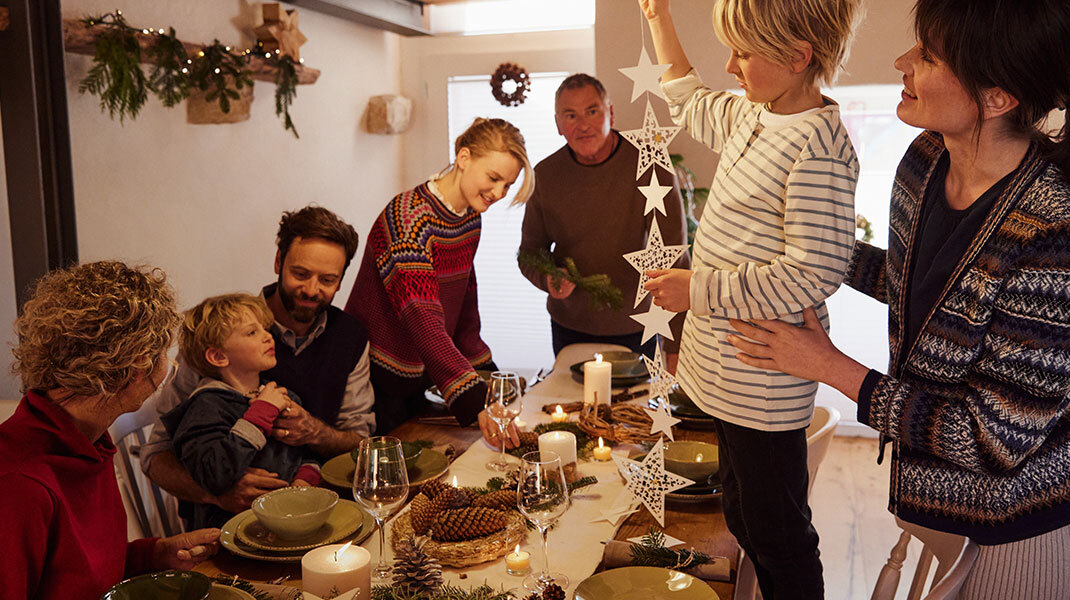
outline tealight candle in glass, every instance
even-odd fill
[[[510,553],[506,556],[506,569],[508,574],[513,575],[526,575],[530,570],[530,553],[521,550],[518,543],[514,552]]]

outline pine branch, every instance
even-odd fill
[[[148,87],[161,101],[165,107],[173,107],[190,96],[191,80],[188,67],[191,63],[183,43],[177,39],[174,28],[169,28],[167,33],[160,32],[157,36],[156,43],[151,46],[149,50],[150,62],[156,64],[148,78]]]
[[[122,124],[127,117],[134,119],[147,100],[147,84],[145,75],[141,68],[141,50],[137,37],[119,13],[98,17],[87,18],[85,22],[106,25],[107,29],[97,38],[93,65],[79,85],[80,93],[89,93],[99,97],[102,112],[106,110],[113,120],[117,114]]]
[[[624,299],[621,291],[613,285],[608,275],[604,274],[596,274],[585,276],[580,273],[573,259],[568,257],[564,259],[564,272],[556,265],[550,252],[544,248],[536,251],[521,250],[518,254],[518,261],[521,266],[533,268],[542,275],[550,277],[551,283],[554,287],[559,287],[563,280],[569,281],[588,294],[588,299],[593,309],[600,310],[606,309],[619,310]]]
[[[503,590],[496,590],[488,585],[484,584],[468,590],[449,584],[444,584],[437,593],[431,595],[409,590],[408,586],[386,585],[373,586],[371,590],[371,600],[515,600],[515,596],[511,592]]]
[[[652,526],[648,532],[638,544],[632,543],[630,549],[632,564],[636,566],[651,566],[678,569],[686,568],[710,562],[710,556],[699,551],[686,549],[674,550],[665,547],[664,533]]]
[[[231,101],[241,98],[237,90],[253,85],[250,73],[245,67],[245,59],[231,51],[217,39],[198,53],[199,60],[193,61],[193,69],[190,75],[192,84],[206,92],[205,101],[217,101],[223,113],[229,113]],[[232,89],[227,83],[233,83]]]
[[[290,116],[289,109],[296,96],[298,80],[294,60],[289,56],[283,56],[276,59],[275,63],[277,68],[275,98],[275,114],[284,117],[284,128],[292,132],[295,138],[300,138]]]

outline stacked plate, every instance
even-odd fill
[[[713,417],[699,409],[679,386],[675,385],[669,395],[669,407],[672,415],[681,420],[681,425],[689,429],[710,430],[714,428]]]
[[[424,448],[415,462],[408,470],[409,484],[413,487],[442,476],[449,469],[449,460],[446,455],[430,448]],[[321,466],[321,475],[323,480],[333,486],[347,490],[351,490],[352,482],[356,467],[355,463],[349,452],[330,459]]]
[[[261,524],[250,509],[232,517],[221,529],[220,541],[224,548],[241,557],[270,562],[297,562],[309,550],[323,545],[352,540],[356,544],[369,537],[374,528],[374,519],[354,502],[340,499],[325,524],[313,534],[299,539],[289,540],[280,539]]]

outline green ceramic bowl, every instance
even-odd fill
[[[418,443],[406,441],[402,441],[401,446],[404,460],[406,464],[406,468],[410,471],[413,469],[422,453],[424,447]],[[354,449],[349,453],[355,465],[358,461],[359,449]]]
[[[338,493],[324,488],[310,487],[286,487],[260,496],[253,501],[251,509],[262,524],[281,538],[289,540],[305,537],[317,531],[327,520],[338,501]]]
[[[674,441],[664,444],[664,458],[665,468],[669,471],[700,483],[706,482],[710,475],[718,472],[719,467],[718,458],[718,446],[709,443],[696,441]]]
[[[205,575],[191,571],[165,571],[165,572],[142,575],[123,581],[109,589],[100,600],[203,600],[208,597],[212,581]]]

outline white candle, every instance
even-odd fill
[[[604,445],[603,438],[599,436],[598,445],[593,451],[594,458],[598,461],[606,461],[611,459],[611,448]]]
[[[538,446],[540,452],[553,452],[560,456],[562,466],[575,463],[577,459],[576,438],[573,433],[566,431],[552,431],[541,434],[538,438]]]
[[[359,588],[356,594],[351,597],[355,600],[369,600],[371,585],[370,579],[371,555],[365,548],[348,543],[343,545],[328,545],[311,550],[301,558],[303,590],[321,597],[330,597]]]
[[[611,363],[603,360],[601,354],[594,354],[595,360],[584,362],[584,402],[588,404],[600,403],[610,405],[612,367]]]
[[[521,550],[518,543],[514,552],[507,555],[506,558],[507,573],[516,575],[526,574],[530,567],[530,553]]]
[[[565,413],[561,405],[557,405],[555,412],[551,413],[551,418],[553,423],[562,423],[568,421],[568,413]]]

